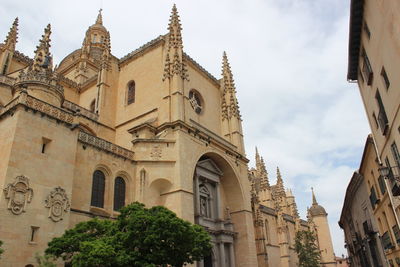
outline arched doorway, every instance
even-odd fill
[[[195,223],[203,226],[207,229],[211,236],[213,245],[213,254],[205,257],[204,260],[198,263],[198,267],[210,267],[214,266],[227,267],[234,267],[234,239],[235,235],[234,226],[230,217],[228,195],[231,193],[225,188],[224,183],[228,183],[228,179],[233,179],[233,177],[229,177],[222,171],[221,164],[216,163],[216,161],[210,157],[206,156],[202,156],[196,164],[193,180],[193,190],[195,194],[194,201]]]

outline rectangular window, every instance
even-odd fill
[[[382,236],[382,244],[385,250],[390,249],[394,247],[392,243],[392,242],[389,232],[386,231]]]
[[[386,89],[388,90],[390,86],[390,82],[384,67],[382,65],[381,75],[383,79]]]
[[[371,37],[371,33],[369,28],[365,20],[364,23],[364,28],[363,26],[364,32],[365,32],[368,39],[369,41]]]
[[[378,181],[381,193],[382,193],[382,196],[385,194],[386,190],[385,182],[383,177],[381,176],[379,176]]]
[[[373,77],[373,73],[371,65],[368,57],[365,50],[364,49],[362,54],[363,58],[363,62],[362,71],[364,75],[364,80],[366,80],[368,85],[372,85]]]
[[[43,137],[42,138],[42,142],[41,153],[43,153],[43,155],[46,151],[50,142],[51,142],[51,140],[47,138]]]
[[[398,226],[397,224],[392,227],[395,238],[396,239],[396,243],[400,244],[400,231]]]
[[[373,187],[371,187],[370,199],[371,205],[374,210],[375,206],[378,202],[377,196],[376,195],[375,188]]]
[[[393,142],[391,146],[391,149],[393,157],[396,163],[396,166],[394,167],[400,167],[400,156],[397,146],[395,142]]]
[[[37,241],[37,235],[39,228],[40,227],[35,226],[31,226],[31,230],[30,243],[36,243]]]
[[[378,122],[381,129],[383,135],[387,135],[386,134],[388,127],[388,121],[384,107],[379,91],[378,89],[375,96],[378,106],[379,110],[378,117]]]

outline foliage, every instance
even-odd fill
[[[36,254],[35,257],[39,267],[56,267],[57,265],[53,262],[54,258],[49,255],[40,256],[39,254]]]
[[[0,259],[1,257],[1,256],[4,251],[5,250],[1,248],[1,247],[3,243],[4,242],[0,240]]]
[[[147,209],[143,204],[136,202],[121,209],[116,221],[95,219],[79,223],[73,228],[65,232],[61,237],[53,239],[46,250],[46,254],[62,258],[67,261],[71,261],[73,267],[98,266],[106,267],[111,266],[119,267],[130,266],[150,267],[155,266],[182,266],[186,263],[197,261],[210,254],[211,250],[210,235],[200,226],[194,225],[177,217],[175,213],[162,206],[158,206]]]
[[[320,252],[316,244],[316,239],[315,235],[312,231],[306,230],[308,231],[298,231],[296,234],[295,245],[295,249],[297,253],[299,260],[299,267],[320,267]]]

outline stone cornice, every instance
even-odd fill
[[[98,137],[94,136],[82,131],[80,131],[78,135],[78,141],[82,143],[86,144],[114,155],[131,161],[133,162],[134,152],[107,141]]]
[[[0,84],[3,84],[9,86],[13,86],[14,82],[15,84],[16,79],[15,78],[7,77],[9,76],[0,75]]]

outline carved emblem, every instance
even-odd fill
[[[29,181],[28,177],[22,175],[15,178],[15,182],[8,184],[4,190],[5,194],[5,198],[9,200],[8,203],[8,208],[13,214],[18,215],[25,211],[26,204],[31,202],[33,195],[33,190],[29,186]]]
[[[49,209],[49,213],[48,217],[52,219],[55,223],[63,219],[64,212],[68,212],[68,211],[70,207],[70,203],[68,198],[64,189],[60,187],[56,187],[47,197],[45,201],[47,209],[48,207]]]
[[[156,159],[160,159],[162,156],[162,147],[161,149],[160,145],[154,145],[152,149],[150,154],[151,158]]]

